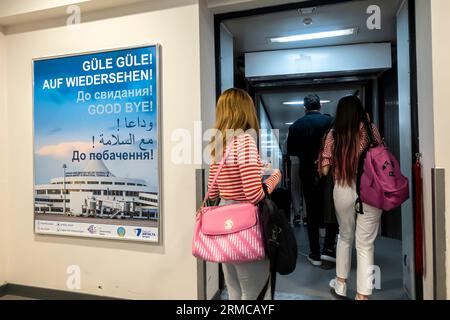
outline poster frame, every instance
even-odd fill
[[[32,122],[31,126],[32,130],[33,184],[33,220],[33,234],[41,236],[49,236],[97,240],[99,241],[108,240],[155,245],[162,245],[163,233],[162,229],[164,216],[163,213],[163,162],[162,121],[162,97],[161,90],[162,86],[161,75],[161,69],[162,45],[158,42],[150,42],[137,45],[130,45],[126,46],[95,50],[75,52],[71,53],[32,58],[31,63],[32,101]],[[156,55],[156,84],[157,122],[157,143],[156,147],[157,151],[158,179],[158,221],[157,225],[158,233],[157,240],[141,240],[102,236],[97,237],[92,235],[84,234],[66,234],[55,232],[37,232],[36,227],[35,202],[36,192],[36,163],[35,154],[36,150],[35,141],[35,71],[34,67],[35,62],[49,60],[79,56],[112,52],[118,51],[145,48],[147,47],[155,47]]]

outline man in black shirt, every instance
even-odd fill
[[[307,226],[310,249],[310,253],[308,259],[314,266],[322,266],[322,260],[335,262],[335,241],[338,230],[337,224],[326,224],[326,237],[323,250],[321,255],[319,230],[320,226],[324,221],[324,193],[325,183],[324,179],[320,178],[316,162],[318,159],[322,143],[322,139],[331,126],[333,119],[328,115],[324,115],[320,112],[321,108],[320,98],[316,95],[308,95],[304,100],[305,116],[298,120],[289,128],[288,143],[288,155],[299,157],[300,169],[300,176],[306,205],[307,219]]]

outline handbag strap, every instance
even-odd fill
[[[233,146],[233,144],[234,138],[229,144],[229,145],[224,156],[219,164],[217,171],[207,192],[204,199],[200,209],[204,207],[206,203],[209,198],[210,194],[210,190],[214,187],[221,172],[226,162],[226,161],[230,154]]]
[[[256,300],[259,301],[263,301],[266,295],[269,288],[269,284],[270,284],[274,281],[270,281],[272,280],[272,274],[269,274],[269,276],[267,280],[265,285],[262,290],[258,296]],[[274,300],[274,297],[272,291],[271,294],[271,300]]]

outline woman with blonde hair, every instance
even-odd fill
[[[210,200],[220,199],[220,205],[227,205],[237,203],[247,203],[258,204],[265,196],[262,179],[263,167],[258,151],[255,136],[259,131],[259,125],[252,98],[245,91],[238,89],[229,89],[222,94],[218,101],[216,111],[216,123],[215,128],[218,132],[211,142],[212,152],[212,161],[210,166],[209,183]],[[268,282],[270,271],[269,259],[240,264],[223,264],[223,270],[230,300],[256,300],[263,291]],[[270,194],[281,181],[281,172],[275,169],[264,183]],[[230,152],[215,184],[212,183],[218,169],[219,163],[230,144],[232,144]],[[269,297],[271,291],[268,287],[265,298]]]

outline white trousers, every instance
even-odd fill
[[[256,300],[261,293],[270,275],[270,265],[269,260],[262,260],[253,262],[241,264],[223,264],[223,268],[226,286],[227,286],[229,296],[229,300]],[[271,292],[270,282],[263,300],[270,300]]]
[[[350,274],[351,266],[353,241],[356,237],[357,265],[357,290],[360,295],[371,295],[373,290],[374,256],[374,245],[379,229],[382,211],[366,204],[363,205],[364,209],[364,215],[356,214],[355,209],[355,204],[357,197],[356,188],[336,184],[334,191],[334,199],[339,225],[340,233],[338,239],[336,255],[336,272],[338,277],[344,279],[348,279]]]

